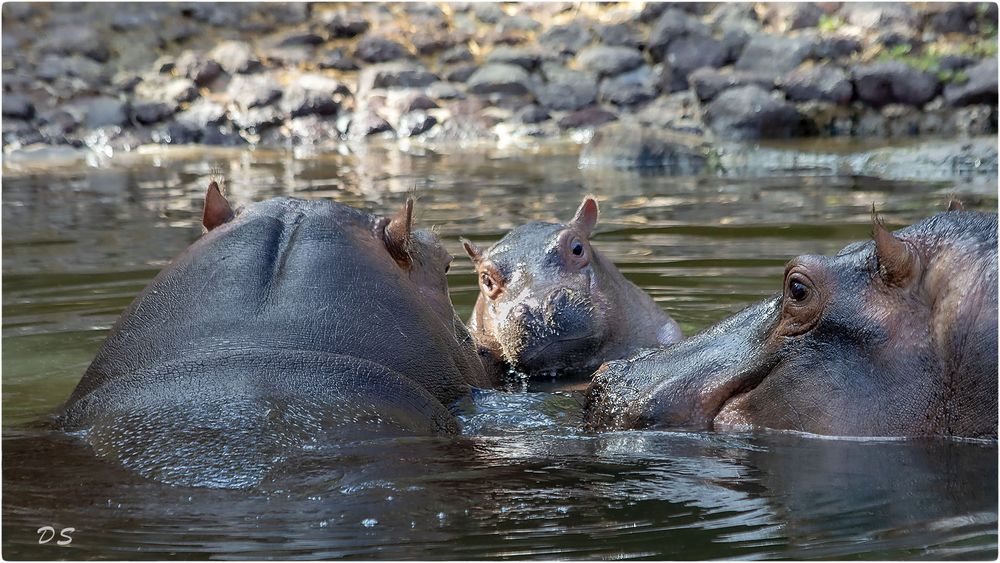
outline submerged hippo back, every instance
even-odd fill
[[[275,458],[276,451],[313,433],[299,431],[292,440],[280,428],[303,426],[305,420],[326,420],[325,429],[349,421],[361,426],[370,421],[409,431],[455,431],[458,426],[445,407],[466,394],[471,385],[487,386],[481,364],[450,321],[430,307],[382,239],[387,220],[339,204],[278,198],[248,206],[230,221],[208,232],[173,261],[127,308],[69,400],[60,419],[67,430],[89,429],[89,441],[102,453],[110,452],[125,463],[138,454],[133,467],[155,464],[157,476],[169,469],[171,457],[190,449],[210,456],[227,434],[246,455],[236,455],[227,467],[243,467]],[[207,427],[222,431],[213,438]]]

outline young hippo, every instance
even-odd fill
[[[771,428],[829,435],[890,436],[933,435],[996,438],[998,420],[997,305],[997,214],[967,212],[956,206],[893,234],[875,219],[872,240],[849,245],[834,257],[800,256],[787,263],[782,293],[752,306],[670,349],[646,351],[628,360],[609,363],[598,372],[587,394],[587,419],[592,429],[667,428],[720,431]]]
[[[594,197],[585,197],[572,220],[564,224],[533,222],[514,229],[486,251],[463,239],[464,248],[474,263],[481,291],[468,325],[483,355],[501,365],[528,374],[589,374],[606,361],[625,357],[640,348],[669,345],[681,340],[681,332],[676,322],[645,293],[623,276],[618,269],[591,244],[590,239],[598,220],[598,205]]]
[[[412,200],[391,220],[328,201],[306,201],[283,197],[255,203],[234,212],[213,182],[206,195],[203,222],[207,232],[162,271],[124,312],[58,417],[63,429],[79,433],[99,453],[143,475],[172,484],[238,488],[255,484],[280,462],[308,445],[310,451],[369,436],[457,432],[458,424],[448,407],[468,394],[472,386],[489,386],[469,335],[451,307],[445,274],[452,259],[431,232],[411,230]]]

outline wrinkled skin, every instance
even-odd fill
[[[176,484],[242,488],[258,482],[278,462],[301,446],[319,447],[371,436],[456,432],[459,424],[447,408],[474,387],[489,385],[468,334],[451,307],[445,274],[451,258],[431,232],[410,231],[411,201],[392,221],[332,202],[278,198],[252,204],[234,213],[213,183],[206,198],[204,225],[210,230],[181,254],[146,287],[122,315],[60,414],[58,423],[67,431],[80,431],[97,452],[149,477]]]
[[[931,435],[996,438],[997,427],[997,215],[956,210],[939,214],[892,234],[876,220],[872,240],[848,245],[836,257],[800,256],[787,264],[783,293],[752,306],[668,350],[644,351],[628,361],[611,362],[600,370],[587,393],[587,424],[593,429],[664,428],[724,431],[766,427],[830,435],[871,436],[912,436]]]
[[[603,362],[624,357],[640,348],[673,344],[681,338],[680,328],[650,297],[624,277],[615,266],[592,246],[589,239],[598,219],[597,202],[587,196],[572,220],[565,224],[533,222],[516,228],[484,252],[468,240],[464,245],[476,268],[481,291],[468,325],[485,359],[492,358],[496,364],[529,374],[589,374]]]

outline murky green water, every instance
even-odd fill
[[[235,152],[168,153],[113,162],[107,167],[4,172],[3,190],[3,556],[7,558],[333,558],[426,559],[449,558],[995,558],[997,554],[997,445],[943,441],[849,441],[780,434],[734,435],[634,432],[587,435],[579,432],[579,396],[542,381],[528,393],[478,392],[465,415],[466,434],[457,438],[415,438],[345,446],[335,459],[303,459],[299,471],[246,492],[174,488],[151,483],[96,459],[72,437],[51,433],[39,424],[71,391],[119,313],[154,274],[200,233],[201,197],[210,178],[225,177],[230,199],[238,204],[279,194],[336,200],[384,213],[394,211],[409,192],[417,195],[417,224],[435,227],[457,258],[450,279],[455,306],[466,317],[476,296],[475,279],[458,242],[459,235],[487,244],[525,220],[568,220],[586,192],[598,195],[603,209],[595,244],[677,319],[688,335],[778,289],[785,261],[799,253],[830,253],[868,234],[871,203],[875,201],[891,225],[902,226],[943,208],[949,193],[963,194],[968,208],[996,209],[994,184],[905,184],[850,177],[682,178],[613,171],[580,171],[571,152],[407,153],[375,147],[360,155],[316,155],[296,158],[291,153]],[[70,545],[39,544],[41,527],[74,528]]]

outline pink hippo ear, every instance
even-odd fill
[[[467,254],[473,263],[478,265],[482,261],[483,253],[483,249],[473,242],[464,238],[460,239]]]
[[[872,213],[873,230],[872,234],[876,247],[876,255],[879,275],[887,285],[894,287],[904,287],[917,276],[920,265],[920,261],[915,251],[911,246],[888,231],[881,218],[876,213],[873,204]]]
[[[205,198],[203,214],[203,226],[209,231],[229,221],[234,217],[234,213],[230,204],[222,194],[217,181],[212,181],[208,187]]]
[[[411,263],[410,248],[413,202],[412,197],[407,199],[402,208],[385,227],[383,241],[389,254],[403,267],[409,267]]]
[[[599,209],[596,199],[592,196],[586,196],[577,211],[574,217],[569,224],[577,228],[585,237],[589,237],[592,233],[597,223],[599,214]]]
[[[949,202],[947,209],[947,211],[965,211],[964,206],[960,200],[954,197],[952,197]]]

